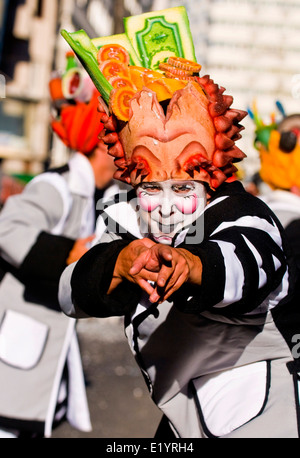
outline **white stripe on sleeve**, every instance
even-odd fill
[[[222,253],[224,260],[224,267],[225,271],[230,272],[230,275],[226,275],[225,283],[224,294],[223,300],[213,307],[219,308],[224,307],[229,304],[239,301],[242,297],[242,289],[244,282],[244,271],[241,263],[235,253],[235,245],[231,243],[218,240],[213,240],[211,241],[217,243]]]
[[[263,262],[261,256],[257,250],[251,242],[242,234],[244,240],[247,245],[254,256],[257,263],[259,275],[259,281],[258,288],[260,288],[266,284],[267,278],[266,272],[262,269],[262,264]]]
[[[253,228],[261,230],[267,233],[274,241],[279,247],[282,247],[282,243],[281,236],[279,230],[275,224],[273,225],[266,220],[262,218],[255,216],[245,216],[233,221],[222,222],[214,231],[211,235],[212,236],[221,231],[228,228],[237,226],[242,227]]]

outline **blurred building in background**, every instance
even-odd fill
[[[0,158],[3,171],[23,177],[31,176],[44,170],[50,164],[59,165],[67,159],[68,153],[60,141],[53,137],[49,127],[50,111],[48,84],[53,69],[63,69],[65,64],[65,53],[69,48],[58,32],[63,28],[71,31],[83,28],[92,37],[117,33],[122,25],[122,16],[141,13],[150,9],[154,1],[118,0],[0,0]]]
[[[172,6],[185,5],[188,12],[198,62],[202,64],[202,74],[210,74],[214,80],[226,88],[226,93],[234,96],[234,106],[245,110],[256,100],[259,113],[267,123],[271,123],[270,114],[274,111],[280,120],[280,115],[275,106],[275,101],[280,100],[284,107],[287,114],[300,113],[300,0],[180,0],[170,2]],[[248,159],[241,164],[248,168],[243,172],[250,175],[257,170],[259,163],[257,151],[253,149],[254,125],[249,116],[242,121],[246,129],[242,132],[243,138],[236,144],[248,154]]]
[[[46,158],[45,152],[48,146],[49,136],[49,110],[47,88],[47,82],[51,69],[55,43],[55,34],[57,18],[57,0],[37,1],[33,0],[23,1],[2,0],[0,12],[1,39],[0,52],[0,68],[3,95],[0,102],[0,158],[13,161],[11,167],[25,173],[30,172],[31,163],[41,164]]]
[[[68,158],[68,152],[58,139],[54,138],[49,128],[50,110],[48,87],[51,72],[55,69],[63,69],[65,56],[68,46],[58,32],[63,28],[71,31],[83,28],[92,37],[109,35],[123,31],[122,17],[184,4],[187,8],[198,62],[202,64],[201,74],[208,73],[234,97],[234,106],[245,109],[256,99],[261,116],[268,120],[271,112],[275,110],[275,100],[280,99],[288,114],[300,111],[300,0],[93,0],[0,0],[0,158],[3,170],[9,173],[34,174],[44,170],[47,165],[60,165]],[[246,128],[238,145],[249,155],[246,173],[252,173],[258,165],[257,153],[252,146],[254,126],[249,118],[244,121]]]

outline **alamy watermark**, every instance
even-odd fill
[[[6,98],[6,80],[4,75],[0,74],[0,99],[2,98]]]
[[[300,334],[296,334],[292,336],[291,342],[295,344],[292,349],[292,355],[294,359],[298,359],[300,356]]]
[[[190,216],[187,220],[185,214],[176,211],[176,217],[171,210],[170,215],[166,217],[166,215],[159,221],[152,219],[150,210],[147,216],[146,212],[141,210],[138,197],[134,197],[128,200],[128,192],[120,192],[111,202],[104,199],[99,199],[96,206],[96,210],[101,213],[101,217],[109,232],[120,234],[126,234],[138,223],[141,234],[157,234],[158,230],[162,234],[168,235],[172,233],[172,237],[179,235],[173,232],[179,229],[180,233],[184,233],[184,243],[189,244],[198,244],[202,242],[204,237],[204,216],[201,210],[199,218],[195,216],[194,221]],[[205,204],[204,199],[199,199],[201,208],[203,211]],[[165,206],[162,198],[160,199],[160,206],[167,207],[168,201]],[[116,204],[118,203],[113,212],[108,209]]]

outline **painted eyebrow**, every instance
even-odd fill
[[[155,182],[149,182],[145,183],[142,183],[141,186],[144,187],[156,187],[160,186],[160,184]]]
[[[181,183],[177,183],[172,185],[172,188],[179,187],[188,189],[193,190],[195,189],[195,185],[191,183],[187,183],[179,184]]]

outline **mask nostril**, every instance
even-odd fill
[[[279,144],[279,148],[285,153],[289,153],[293,151],[296,145],[297,141],[297,137],[295,133],[291,131],[287,131],[289,132],[282,132]]]
[[[159,216],[166,218],[171,216],[175,214],[174,213],[173,209],[170,209],[170,206],[169,209],[165,211],[160,207],[159,212]]]

